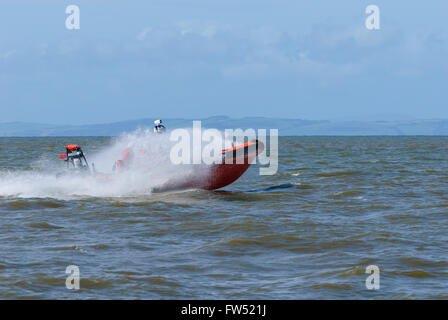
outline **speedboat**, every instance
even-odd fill
[[[244,174],[258,154],[264,150],[263,144],[257,140],[226,149],[221,151],[222,155],[221,163],[205,166],[198,166],[189,176],[178,179],[171,180],[159,187],[153,189],[154,192],[161,192],[179,190],[195,189],[214,190],[222,188],[234,182]]]
[[[151,192],[157,192],[178,191],[191,189],[214,190],[222,188],[231,184],[241,177],[246,171],[259,153],[264,150],[264,145],[257,140],[242,144],[221,151],[221,162],[210,165],[193,165],[193,169],[190,174],[182,177],[171,179],[159,186],[153,188]],[[121,172],[125,171],[132,157],[127,149],[123,151],[123,160],[117,160],[114,166],[114,174],[103,174],[96,171],[93,163],[90,168],[85,156],[80,146],[75,144],[65,146],[66,153],[59,156],[67,162],[67,168],[79,172],[88,173],[93,177],[99,180],[110,180],[119,177]]]

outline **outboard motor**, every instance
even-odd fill
[[[75,144],[71,145],[68,145],[64,148],[66,148],[66,154],[63,154],[58,157],[61,159],[65,159],[63,160],[67,162],[67,168],[71,167],[77,169],[89,169],[89,167],[88,163],[80,146]]]

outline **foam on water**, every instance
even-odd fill
[[[84,147],[84,151],[88,154],[88,164],[94,163],[96,171],[110,177],[110,179],[100,179],[87,175],[68,173],[57,176],[57,172],[64,170],[65,163],[58,163],[48,159],[39,159],[32,164],[32,170],[24,171],[14,170],[0,171],[0,197],[41,198],[69,199],[76,198],[105,197],[138,197],[150,195],[153,188],[160,186],[174,179],[178,180],[187,179],[198,166],[194,167],[186,165],[174,165],[170,160],[170,150],[175,142],[169,140],[169,134],[158,135],[149,130],[140,130],[130,133],[124,134],[113,141],[111,145],[103,147],[100,151],[93,154]],[[133,156],[133,161],[131,166],[126,170],[117,174],[112,171],[112,167],[116,160],[122,159],[124,149],[132,150]],[[207,171],[204,167],[204,179]]]

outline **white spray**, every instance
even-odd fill
[[[123,135],[113,141],[111,145],[105,147],[95,154],[90,153],[87,149],[83,148],[90,164],[94,163],[96,171],[104,178],[98,178],[88,175],[69,174],[57,175],[56,171],[65,167],[62,161],[56,164],[52,161],[40,160],[34,163],[35,168],[30,171],[0,171],[0,197],[75,199],[97,197],[143,197],[151,195],[153,189],[175,179],[179,180],[192,174],[192,167],[172,164],[169,157],[173,142],[169,140],[169,134],[155,134],[150,130],[140,130]],[[125,149],[131,150],[133,161],[126,169],[119,173],[111,171],[116,160],[122,159]]]

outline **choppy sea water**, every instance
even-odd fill
[[[275,176],[260,176],[258,165],[252,166],[237,182],[218,191],[188,191],[155,195],[130,185],[112,192],[104,192],[109,186],[89,185],[89,181],[53,178],[58,162],[49,159],[56,159],[67,143],[82,144],[88,158],[111,143],[111,138],[0,138],[0,298],[77,299],[103,298],[140,299],[413,299],[448,299],[448,137],[281,137],[279,141],[279,170]],[[80,268],[80,289],[76,291],[66,289],[66,268],[71,264]],[[371,291],[366,288],[366,268],[371,264],[380,268],[380,289]]]

